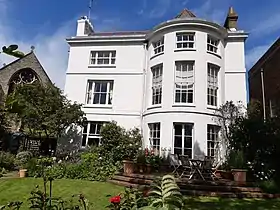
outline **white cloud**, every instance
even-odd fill
[[[246,68],[249,70],[261,57],[269,48],[272,44],[272,42],[267,44],[254,47],[247,52],[245,57],[246,59]]]
[[[67,68],[68,48],[65,38],[73,35],[72,32],[73,27],[70,23],[66,23],[52,34],[53,35],[49,36],[42,34],[36,34],[28,40],[16,39],[14,35],[18,32],[13,30],[12,25],[9,24],[9,14],[7,11],[7,0],[0,0],[0,32],[1,30],[0,39],[0,47],[4,45],[17,44],[20,50],[26,53],[30,52],[30,47],[35,45],[35,53],[40,61],[45,70],[53,82],[59,87],[63,89],[66,75],[65,73]],[[14,58],[7,56],[3,54],[0,54],[0,65],[11,62]]]

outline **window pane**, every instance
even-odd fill
[[[95,93],[94,96],[93,100],[93,104],[101,104],[99,103],[100,101],[100,93]]]
[[[98,146],[99,144],[100,138],[90,138],[89,136],[88,141],[88,146]]]
[[[182,125],[180,124],[176,124],[174,125],[175,135],[182,135]]]
[[[106,104],[106,95],[108,94],[104,93],[101,93],[100,96],[100,104]]]
[[[187,148],[192,148],[192,137],[185,137],[184,147]]]
[[[101,87],[101,83],[99,82],[95,82],[95,92],[100,92]]]
[[[90,125],[90,129],[89,134],[95,134],[96,132],[96,123],[91,122]]]
[[[82,137],[82,146],[86,146],[86,141],[87,135],[85,133]]]
[[[181,35],[177,35],[177,41],[182,41],[182,36]]]
[[[175,136],[174,143],[174,147],[178,147],[182,148],[182,136]]]
[[[101,92],[104,93],[105,92],[106,94],[107,90],[107,84],[109,83],[105,82],[107,83],[104,82],[100,84],[101,88]]]
[[[182,155],[182,149],[176,148],[174,148],[174,154],[181,155]]]

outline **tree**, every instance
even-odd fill
[[[66,97],[59,88],[56,87],[52,84],[43,85],[39,83],[34,83],[32,84],[26,84],[17,86],[14,92],[7,97],[6,101],[6,105],[10,113],[17,113],[22,123],[21,127],[28,135],[40,137],[42,135],[46,136],[47,138],[52,137],[59,138],[66,128],[72,125],[81,125],[85,120],[84,113],[81,109],[82,104],[72,103]]]
[[[221,133],[220,136],[220,140],[218,144],[216,145],[217,147],[217,151],[216,156],[217,154],[216,160],[219,161],[224,161],[225,159],[228,155],[229,150],[230,133],[230,128],[235,124],[236,120],[243,116],[244,116],[244,112],[242,110],[243,107],[239,104],[240,105],[236,105],[231,101],[227,101],[225,104],[221,105],[221,106],[215,113],[216,117],[215,119],[217,123],[220,128]]]

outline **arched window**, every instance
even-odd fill
[[[22,84],[31,84],[37,81],[38,81],[38,77],[36,73],[31,69],[29,68],[25,68],[27,69],[22,69],[16,72],[11,78],[9,84],[9,89],[8,94],[12,92],[14,92],[13,91],[17,85]]]

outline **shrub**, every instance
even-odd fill
[[[246,169],[247,167],[247,163],[245,161],[244,155],[242,151],[238,151],[232,150],[229,152],[229,154],[226,161],[227,168],[232,169]]]
[[[0,151],[0,168],[3,168],[7,170],[14,170],[15,166],[15,156],[12,154],[8,152],[6,152]]]
[[[33,157],[32,153],[28,151],[21,151],[23,152],[19,152],[16,156],[16,163],[19,168],[26,168],[27,166],[28,161]]]
[[[266,193],[272,193],[270,194],[280,193],[280,189],[277,185],[277,183],[273,180],[268,180],[261,182],[259,185],[260,188]]]

